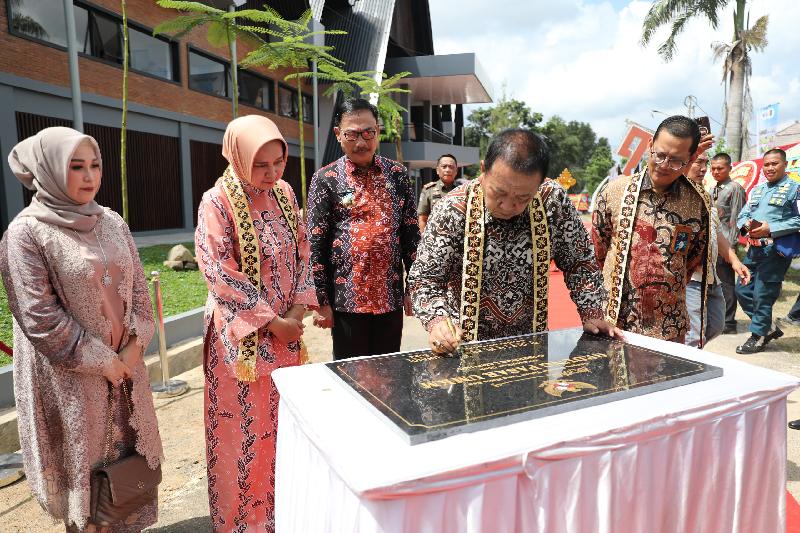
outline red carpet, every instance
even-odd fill
[[[548,328],[552,330],[576,327],[581,326],[581,321],[576,308],[570,297],[569,292],[564,282],[562,272],[557,270],[553,266],[550,273],[550,280],[548,310]]]
[[[786,516],[787,526],[787,533],[800,533],[800,505],[791,495],[787,490]]]
[[[580,326],[581,322],[575,306],[570,297],[569,292],[564,282],[562,273],[552,266],[550,274],[550,280],[548,310],[548,326],[550,330],[562,329]],[[786,511],[787,533],[800,533],[800,505],[787,490],[786,495]]]

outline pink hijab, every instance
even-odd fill
[[[285,157],[288,152],[288,146],[277,126],[268,118],[258,115],[247,115],[235,119],[228,124],[223,139],[222,154],[230,164],[235,174],[246,183],[251,184],[251,172],[255,156],[259,149],[270,141],[277,140],[282,142]]]
[[[9,167],[26,188],[36,191],[31,203],[16,216],[30,216],[44,222],[81,231],[91,231],[104,210],[95,200],[85,204],[78,204],[67,195],[67,176],[71,157],[80,143],[88,140],[92,146],[97,158],[101,161],[100,149],[94,138],[70,128],[62,127],[50,127],[42,130],[35,135],[20,142],[14,147],[8,157]]]

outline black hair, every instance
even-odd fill
[[[442,154],[437,160],[437,166],[438,166],[442,158],[448,157],[449,158],[453,159],[453,160],[456,164],[456,168],[458,165],[457,160],[455,156],[451,154]]]
[[[334,117],[334,126],[337,127],[340,125],[343,115],[353,113],[364,110],[369,110],[372,114],[377,122],[379,121],[379,117],[377,108],[367,100],[360,98],[346,98],[337,107]]]
[[[657,139],[662,130],[666,130],[670,134],[675,137],[682,139],[690,138],[692,141],[690,152],[693,155],[696,151],[701,138],[701,133],[698,124],[692,119],[688,117],[680,115],[675,115],[667,118],[659,124],[654,135],[653,140]]]
[[[549,172],[550,152],[546,139],[542,136],[528,129],[513,128],[501,131],[494,137],[489,146],[484,161],[484,172],[490,171],[495,161],[499,159],[503,161],[514,171],[527,174],[532,174],[539,170],[543,179]]]
[[[783,161],[787,163],[787,155],[785,151],[779,148],[773,148],[764,153],[764,157],[765,159],[767,155],[775,154],[780,155]]]
[[[718,153],[712,157],[712,161],[715,160],[723,160],[727,163],[726,164],[730,166],[732,164],[732,160],[729,154],[725,153]]]

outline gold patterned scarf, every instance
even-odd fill
[[[621,207],[618,219],[617,230],[613,237],[611,247],[613,251],[612,258],[611,283],[606,318],[609,323],[616,327],[618,321],[621,305],[623,285],[627,271],[630,248],[635,227],[636,214],[638,209],[639,195],[647,169],[631,176],[622,198]],[[707,244],[703,260],[704,266],[702,284],[700,339],[699,345],[701,349],[705,343],[706,304],[708,295],[708,283],[713,280],[713,267],[710,260],[711,254],[711,223],[710,198],[702,186],[681,175],[680,179],[687,181],[700,196],[708,213]]]
[[[483,188],[477,179],[467,187],[467,206],[464,239],[463,269],[460,312],[463,340],[467,342],[477,340],[479,319],[485,237],[485,223],[486,215]],[[538,191],[528,207],[532,246],[532,264],[534,309],[532,326],[534,333],[547,330],[547,311],[549,286],[550,246],[550,239],[545,209],[540,195]]]
[[[260,295],[261,286],[260,265],[261,260],[257,237],[254,228],[247,197],[244,192],[241,181],[235,174],[231,166],[228,166],[221,178],[221,184],[232,207],[236,231],[238,239],[242,271]],[[258,339],[258,329],[243,338],[239,344],[235,370],[238,380],[251,382],[256,381],[258,377],[256,367]],[[276,184],[272,189],[283,214],[290,228],[294,241],[298,246],[297,233],[298,221],[288,197],[284,194],[281,188]],[[301,359],[303,349],[301,344]]]

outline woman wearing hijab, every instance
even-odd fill
[[[236,119],[229,124],[224,135],[222,153],[230,165],[213,188],[206,192],[200,204],[195,238],[198,262],[209,287],[204,347],[206,435],[210,513],[215,531],[274,531],[275,448],[277,425],[278,393],[271,379],[273,369],[299,364],[304,311],[317,305],[313,281],[308,266],[309,246],[305,229],[292,188],[281,177],[286,166],[287,145],[276,125],[266,117],[251,115]]]
[[[93,201],[101,182],[101,154],[95,139],[67,127],[47,128],[15,146],[8,158],[12,171],[26,187],[35,191],[31,204],[14,218],[0,244],[0,269],[14,323],[14,385],[20,439],[26,476],[35,497],[50,516],[65,523],[68,531],[139,531],[156,521],[157,498],[110,528],[100,528],[90,523],[90,473],[95,467],[138,452],[153,470],[161,463],[162,450],[148,377],[141,353],[155,330],[146,280],[130,231],[119,215]],[[109,417],[111,422],[111,445],[106,452]]]

